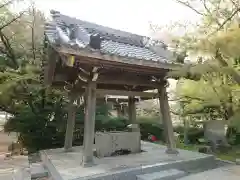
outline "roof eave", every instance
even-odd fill
[[[177,70],[182,67],[182,64],[172,63],[167,63],[158,61],[150,60],[139,59],[126,57],[122,57],[110,54],[104,54],[99,51],[94,51],[87,49],[81,49],[75,50],[71,48],[65,47],[54,47],[55,50],[59,53],[64,54],[77,56],[81,57],[85,57],[93,59],[103,60],[120,63],[132,65],[149,67],[154,68],[169,70]]]

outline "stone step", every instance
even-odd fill
[[[183,171],[182,171],[175,169],[169,169],[167,170],[151,173],[139,175],[137,175],[137,180],[177,180],[175,179],[180,178],[186,175],[187,174]]]
[[[202,172],[191,174],[187,176],[185,176],[177,180],[213,180],[217,179],[222,180],[239,180],[240,178],[240,166],[234,165],[225,165],[225,166],[214,169],[209,170]]]
[[[12,180],[31,180],[31,177],[30,168],[17,168],[19,169],[14,169]]]
[[[12,179],[13,175],[13,168],[7,168],[3,169],[0,169],[0,180],[12,180],[13,178]]]
[[[32,179],[36,179],[46,177],[48,176],[48,171],[43,167],[42,163],[33,163],[32,165],[31,163],[30,169],[31,173],[31,177]]]

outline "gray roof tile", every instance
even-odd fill
[[[171,53],[167,50],[162,47],[167,46],[158,40],[158,45],[160,44],[157,51],[155,50],[158,48],[150,48],[145,42],[145,40],[150,38],[133,34],[126,32],[102,26],[92,23],[80,20],[63,15],[55,11],[53,15],[53,22],[46,24],[45,29],[45,34],[50,42],[55,44],[71,46],[72,47],[84,48],[89,47],[90,40],[90,36],[94,34],[99,34],[101,38],[100,52],[125,57],[147,60],[166,62],[171,62]]]

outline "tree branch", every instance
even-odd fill
[[[5,48],[7,57],[10,59],[11,59],[11,60],[14,65],[14,69],[17,69],[18,67],[18,65],[14,50],[12,48],[10,43],[8,39],[2,31],[0,29],[0,38]]]
[[[24,11],[22,12],[17,16],[8,22],[4,24],[4,25],[0,27],[0,31],[14,22],[20,18],[21,18],[21,16],[26,12]]]
[[[239,8],[237,3],[235,2],[233,1],[235,0],[231,0],[232,4],[237,8]]]
[[[203,0],[203,5],[208,14],[212,15],[212,14],[209,8],[207,7],[206,0]],[[219,25],[217,26],[221,26],[221,24],[216,17],[215,19],[214,17],[215,22]],[[220,3],[219,2],[219,4],[220,4]]]
[[[0,9],[5,7],[13,3],[15,0],[11,0],[5,3],[0,5]]]
[[[204,16],[204,14],[199,11],[191,6],[188,2],[184,2],[180,0],[176,0],[177,2],[189,8],[194,11],[198,14],[202,16]]]
[[[217,20],[219,19],[213,18],[218,25],[220,27],[216,28],[218,29],[209,35],[211,35],[217,32],[223,28],[225,24],[231,20],[232,20],[232,19],[240,10],[240,8],[238,8],[230,15],[232,16],[230,16],[222,23],[221,23]],[[205,16],[207,15],[199,11],[193,7],[187,2],[184,2],[180,0],[175,0],[179,3],[189,8],[194,11],[198,14],[204,16]],[[212,16],[213,17],[211,12],[207,6],[206,5],[206,0],[201,0],[203,3],[203,5],[208,14]]]
[[[240,11],[240,8],[236,9],[231,15],[232,16],[230,16],[220,25],[216,31],[217,32],[222,29],[227,22],[231,21],[234,16]]]
[[[203,3],[205,10],[210,14],[212,14],[209,8],[207,7],[206,0],[201,0]]]

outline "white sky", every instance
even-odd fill
[[[185,7],[177,3],[173,0],[35,0],[36,6],[48,14],[50,9],[58,10],[63,14],[69,15],[80,19],[88,21],[118,29],[123,30],[142,35],[150,35],[150,31],[149,26],[150,22],[162,26],[170,24],[174,22],[187,21],[196,21],[198,18],[196,13]]]

